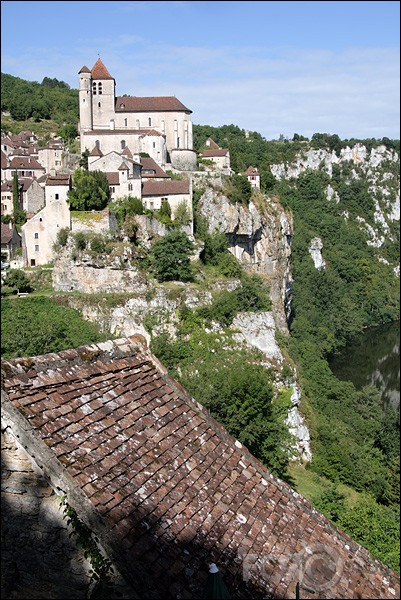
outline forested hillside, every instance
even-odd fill
[[[54,78],[45,77],[41,83],[28,81],[8,74],[1,73],[1,111],[8,113],[16,121],[25,121],[31,118],[36,122],[51,119],[59,125],[68,124],[77,125],[79,118],[79,102],[77,89],[71,89],[69,85]]]

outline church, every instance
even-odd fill
[[[159,165],[164,168],[177,168],[181,170],[190,170],[196,167],[196,154],[193,149],[192,112],[174,96],[153,97],[115,96],[116,83],[99,57],[91,70],[84,65],[79,72],[79,103],[81,152],[87,150],[97,156],[104,156],[113,152],[121,153],[127,148],[134,160],[139,163],[141,154],[146,153]]]

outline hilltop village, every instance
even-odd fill
[[[117,201],[128,196],[138,198],[146,210],[159,211],[163,203],[169,203],[173,218],[178,206],[186,205],[189,217],[187,233],[193,232],[192,198],[193,179],[206,173],[231,175],[229,150],[220,147],[211,139],[207,140],[204,151],[198,156],[193,149],[191,110],[185,106],[175,97],[157,97],[115,96],[116,82],[99,57],[91,70],[84,65],[79,72],[79,106],[80,120],[78,126],[81,153],[87,153],[87,166],[90,171],[101,171],[107,176],[111,201]],[[16,172],[18,177],[20,209],[24,211],[27,219],[19,234],[11,221],[1,227],[2,250],[15,267],[47,265],[54,257],[53,247],[59,231],[64,227],[75,231],[68,201],[68,193],[72,186],[72,172],[78,167],[79,155],[71,155],[60,137],[55,134],[46,147],[38,147],[36,135],[31,131],[25,131],[17,135],[4,135],[1,141],[1,215],[13,215],[13,180]],[[245,174],[253,187],[260,187],[260,177],[256,168],[250,167]]]
[[[391,599],[400,597],[396,542],[400,536],[394,508],[397,502],[395,426],[389,417],[381,430],[376,395],[360,393],[331,376],[326,357],[365,324],[393,320],[400,314],[395,282],[399,280],[399,265],[392,249],[399,217],[399,155],[385,144],[306,147],[286,164],[269,158],[270,175],[283,184],[278,195],[260,193],[260,174],[255,166],[233,169],[236,157],[209,137],[201,150],[195,152],[191,110],[174,97],[116,96],[114,79],[99,57],[92,69],[84,65],[79,72],[79,122],[74,154],[55,133],[45,148],[31,131],[2,137],[2,272],[19,267],[34,275],[52,274],[51,298],[21,293],[3,300],[8,339],[22,341],[24,348],[7,355],[2,348],[2,598],[142,598],[178,600],[206,598],[208,586],[222,574],[232,600],[288,598],[342,598]],[[205,239],[221,263],[203,262],[193,279],[150,281],[143,275],[151,261],[141,245],[121,237],[109,253],[98,239],[120,235],[116,213],[128,198],[138,200],[145,212],[135,216],[144,246],[166,242],[169,228],[158,219],[168,205],[173,220],[186,213],[180,228],[190,240],[198,240],[200,219],[204,219]],[[70,210],[77,174],[100,173],[109,192],[107,206],[98,211]],[[54,347],[50,345],[74,329],[73,311],[83,314],[76,329],[93,320],[103,335]],[[311,500],[285,470],[290,455],[314,487],[324,481]],[[249,203],[233,200],[221,181],[241,175],[251,197]],[[35,318],[44,343],[26,352]],[[293,333],[290,329],[293,280],[298,285]],[[14,211],[23,211],[26,222],[16,231]],[[352,508],[343,494],[344,482],[350,487]],[[92,246],[78,246],[88,232]],[[309,423],[320,433],[311,441]],[[191,249],[195,264],[201,252]]]

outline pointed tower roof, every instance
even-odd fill
[[[96,146],[95,146],[90,153],[89,156],[97,156],[102,157],[103,155],[103,154],[100,149]]]
[[[99,57],[92,69],[91,74],[93,79],[114,79],[110,74],[107,69],[104,65],[100,58]]]
[[[80,70],[78,74],[85,73],[90,73],[90,70],[89,69],[85,64]]]
[[[129,148],[127,147],[129,146],[126,146],[121,154],[124,156],[127,156],[129,158],[133,158],[133,156]]]

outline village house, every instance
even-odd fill
[[[13,212],[13,181],[3,181],[1,185],[1,215],[8,215],[12,216]],[[20,185],[19,190],[19,199],[20,205],[22,208],[22,188]]]
[[[46,172],[44,167],[38,162],[36,158],[29,156],[16,156],[11,158],[8,165],[5,170],[5,178],[11,180],[13,179],[14,172],[17,171],[18,178],[38,178]]]
[[[15,226],[12,222],[6,223],[8,224],[1,223],[1,253],[4,257],[7,262],[11,261],[15,255],[17,250],[21,249],[21,236],[17,231]],[[3,257],[2,260],[3,263]]]
[[[192,208],[192,185],[189,179],[182,180],[162,181],[145,181],[142,185],[142,201],[145,208],[152,210],[160,210],[163,203],[168,203],[171,208],[171,218],[174,219],[176,215],[179,206],[186,206],[189,220],[190,220],[192,233],[193,233],[192,226],[193,221]]]
[[[24,264],[27,266],[37,266],[47,264],[53,260],[54,256],[54,251],[53,246],[57,239],[58,232],[63,228],[71,228],[71,219],[68,201],[68,192],[71,188],[71,176],[67,174],[59,174],[55,176],[48,175],[46,180],[45,189],[45,206],[23,225],[21,230],[24,258]]]
[[[153,97],[119,96],[115,94],[115,81],[99,57],[92,70],[85,66],[79,71],[79,100],[81,153],[87,148],[90,152],[96,146],[104,155],[114,151],[121,152],[127,145],[137,161],[140,152],[146,152],[161,166],[168,164],[183,168],[193,168],[196,164],[196,154],[193,150],[191,111],[174,96]]]
[[[205,143],[206,148],[200,153],[200,158],[212,162],[218,169],[227,174],[231,174],[230,158],[230,154],[228,149],[222,149],[215,143],[213,139],[209,137]]]
[[[253,189],[260,189],[260,173],[259,173],[257,168],[255,167],[250,166],[246,169],[245,173],[245,177],[246,176],[250,184]]]
[[[49,145],[46,147],[42,147],[38,149],[38,161],[44,168],[46,173],[54,175],[58,172],[62,171],[63,167],[63,145],[60,143],[57,144]]]

